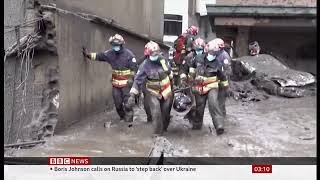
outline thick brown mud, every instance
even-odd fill
[[[216,136],[208,110],[205,111],[204,125],[201,130],[191,130],[191,126],[187,120],[182,119],[182,116],[172,112],[173,118],[168,130],[164,135],[175,148],[171,156],[182,156],[229,157],[308,157],[312,157],[316,156],[316,96],[305,97],[290,99],[286,98],[272,97],[266,100],[258,102],[243,103],[234,100],[230,98],[227,102],[227,118],[225,122],[225,134]],[[133,123],[119,122],[118,117],[115,111],[104,112],[94,115],[86,120],[72,126],[62,134],[56,135],[48,139],[46,144],[29,149],[21,149],[11,154],[14,156],[32,156],[75,155],[98,156],[148,156],[149,152],[153,145],[152,130],[152,125],[146,122],[146,116],[142,107],[135,109],[135,117]],[[106,121],[107,128],[103,126]]]

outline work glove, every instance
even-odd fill
[[[90,55],[85,47],[83,45],[82,49],[82,53],[84,57],[89,58],[90,58]]]
[[[180,79],[182,88],[184,88],[188,86],[187,78],[185,77],[181,78]]]
[[[197,83],[202,83],[204,80],[205,79],[201,76],[196,76],[195,81]]]
[[[134,78],[133,80],[134,77],[131,77],[129,78],[127,83],[129,87],[131,87],[134,81]]]
[[[136,96],[134,94],[130,94],[130,96],[126,104],[126,108],[131,109],[133,108],[136,102]]]
[[[230,90],[229,86],[219,86],[219,93],[223,93],[225,97],[229,97],[233,96],[233,92]]]
[[[229,95],[229,91],[228,86],[224,87],[219,87],[219,93],[222,93],[224,97],[228,97]]]

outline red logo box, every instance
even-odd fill
[[[90,165],[90,158],[88,157],[48,157],[48,165]]]
[[[266,164],[262,165],[252,165],[252,173],[272,173],[272,165],[269,165]]]

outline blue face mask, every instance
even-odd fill
[[[112,49],[116,52],[120,51],[121,47],[120,49],[120,46],[112,46]]]
[[[212,61],[217,57],[214,55],[208,54],[207,57],[208,61]]]
[[[158,60],[158,55],[153,55],[155,56],[151,56],[148,58],[152,61],[154,61]]]
[[[198,55],[203,53],[203,50],[201,49],[197,50],[196,51],[197,56]]]

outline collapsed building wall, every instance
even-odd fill
[[[50,77],[57,76],[57,73],[51,71],[57,69],[58,57],[44,51],[42,52],[37,52],[32,60],[29,64],[30,68],[27,77],[25,77],[26,69],[26,64],[20,61],[22,60],[11,57],[7,59],[4,65],[4,141],[5,144],[18,142],[21,141],[27,141],[37,139],[41,136],[45,135],[45,128],[50,128],[45,125],[49,120],[48,114],[52,112],[51,119],[56,117],[55,110],[51,103],[53,99],[57,94],[58,83],[51,84],[52,80]],[[22,82],[26,79],[25,84]],[[40,115],[44,115],[41,118]]]
[[[37,140],[49,135],[53,134],[54,125],[57,119],[56,105],[52,103],[58,94],[58,74],[57,57],[55,45],[55,29],[54,20],[50,13],[39,11],[39,5],[35,5],[32,1],[23,1],[28,4],[24,5],[26,18],[25,21],[18,20],[16,25],[20,25],[17,31],[21,35],[14,36],[15,40],[13,43],[10,39],[5,39],[6,47],[4,62],[4,143],[13,143],[21,141]]]

